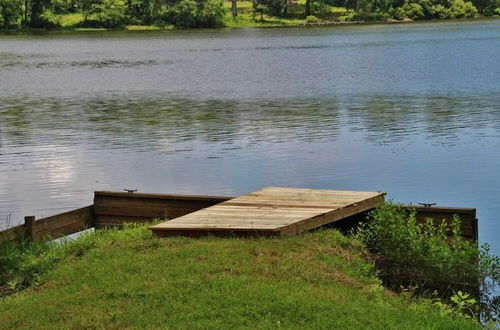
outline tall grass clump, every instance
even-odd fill
[[[103,229],[84,233],[75,239],[61,239],[56,241],[40,242],[34,242],[27,238],[15,242],[0,240],[0,297],[10,294],[40,283],[40,279],[57,265],[63,261],[73,258],[79,258],[93,249],[101,247],[119,240],[126,240],[128,236],[138,236],[148,239],[151,235],[149,230],[145,226],[129,225],[124,226],[128,230],[108,229]]]
[[[4,288],[3,292],[9,292],[18,290],[29,286],[37,282],[39,275],[43,274],[54,265],[56,261],[61,259],[62,254],[62,250],[52,243],[36,243],[29,240],[23,240],[20,242],[0,241],[0,287]]]
[[[353,235],[366,245],[368,249],[374,252],[377,266],[380,272],[380,276],[385,285],[396,291],[402,288],[415,287],[422,293],[436,292],[444,299],[452,297],[459,291],[468,293],[473,297],[479,297],[483,305],[482,311],[487,311],[485,317],[491,319],[498,319],[498,298],[492,297],[492,292],[497,288],[500,281],[500,257],[490,254],[490,248],[488,244],[478,244],[461,236],[460,219],[456,215],[451,224],[447,224],[444,220],[436,225],[431,218],[421,223],[416,222],[416,210],[410,211],[405,210],[399,205],[389,202],[380,205],[369,214],[368,221],[360,225]]]

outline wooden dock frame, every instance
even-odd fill
[[[168,218],[172,219],[233,199],[233,197],[215,196],[183,195],[95,191],[94,196],[94,204],[85,207],[36,220],[32,217],[25,217],[25,224],[10,228],[0,232],[0,240],[15,241],[27,237],[37,241],[49,240],[72,234],[91,228],[100,228],[119,227],[126,223],[144,223],[156,219]],[[417,220],[422,221],[425,217],[430,217],[437,223],[443,219],[449,223],[456,213],[461,219],[463,237],[474,241],[478,241],[478,222],[476,218],[476,210],[472,208],[405,206],[406,209],[415,208],[417,215]],[[350,228],[366,218],[366,211],[331,223],[330,226],[343,229]]]

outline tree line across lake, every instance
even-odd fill
[[[398,20],[406,20],[460,18],[474,17],[480,14],[485,16],[500,15],[500,0],[323,0],[261,0],[241,1],[233,0],[226,6],[223,0],[0,0],[0,27],[4,29],[31,28],[57,28],[61,27],[84,28],[119,28],[127,25],[170,26],[181,28],[211,27],[224,26],[229,20],[236,21],[243,15],[247,14],[251,21],[260,22],[271,19],[277,22],[288,18],[290,22],[316,23],[323,21],[355,21],[370,20],[381,21],[393,19]]]

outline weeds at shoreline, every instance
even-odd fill
[[[399,205],[390,202],[381,205],[369,215],[369,221],[361,225],[355,232],[353,236],[363,242],[375,255],[377,267],[380,271],[380,276],[386,286],[395,291],[400,291],[401,287],[416,287],[421,295],[428,296],[430,292],[436,292],[438,297],[451,304],[462,301],[466,294],[477,301],[476,312],[480,310],[482,319],[486,322],[499,320],[498,307],[498,297],[491,297],[500,282],[500,258],[490,253],[489,244],[480,245],[462,237],[461,232],[460,219],[456,216],[450,227],[443,221],[437,227],[430,218],[423,224],[416,223],[416,211],[407,212]]]

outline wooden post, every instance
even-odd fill
[[[26,236],[31,239],[34,240],[34,232],[35,216],[25,216],[25,224]]]

